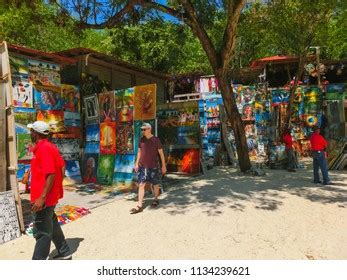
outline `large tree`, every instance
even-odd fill
[[[79,0],[65,1],[57,1],[63,12],[71,13],[78,18],[81,27],[98,29],[111,28],[123,23],[128,23],[139,22],[149,16],[155,15],[154,11],[160,14],[167,14],[190,27],[193,33],[198,39],[205,52],[214,74],[218,80],[226,112],[234,132],[239,163],[241,171],[248,171],[251,167],[243,123],[237,107],[230,83],[230,67],[231,61],[235,52],[236,35],[236,31],[241,11],[246,1],[244,0],[209,1],[203,0],[176,0],[168,1],[166,5],[161,1],[138,0],[120,1],[111,0],[107,1],[83,1]],[[219,35],[213,38],[209,32],[213,28],[216,18],[222,14],[222,19],[217,22],[219,25]]]

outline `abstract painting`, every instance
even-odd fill
[[[94,123],[99,121],[99,109],[97,96],[94,94],[95,95],[91,95],[84,97],[84,103],[85,107],[86,119],[87,123]]]
[[[65,111],[74,112],[80,112],[80,96],[79,89],[78,87],[74,85],[62,84],[61,87],[61,96],[64,102],[64,109]]]
[[[27,124],[35,122],[37,117],[36,114],[36,110],[32,108],[14,108],[15,128],[17,134],[29,134],[31,129],[27,128]]]
[[[133,153],[134,149],[134,145],[133,141],[134,135],[133,124],[131,123],[122,123],[117,125],[117,153],[122,154],[129,154]]]
[[[97,180],[98,183],[107,185],[111,185],[113,180],[113,175],[115,156],[113,155],[107,154],[101,154],[99,158],[99,163],[98,167]]]
[[[52,86],[60,87],[61,83],[60,78],[60,67],[58,64],[54,64],[41,61],[29,60],[28,59],[29,77],[30,80],[34,85]]]
[[[81,170],[80,171],[79,161],[69,160],[70,161],[65,161],[65,177],[63,181],[63,184],[66,185],[82,183]]]
[[[81,127],[81,117],[79,112],[74,112],[64,111],[64,123],[65,127]]]
[[[142,136],[141,125],[142,127],[143,122],[141,121],[134,121],[134,154],[137,154],[139,141]],[[155,135],[156,135],[156,120],[146,120],[146,124],[147,123],[151,124],[152,128],[152,134]]]
[[[20,81],[15,81],[12,83],[13,89],[13,105],[16,107],[27,107],[32,108],[33,106],[33,87],[31,83],[30,82]]]
[[[120,122],[132,122],[133,120],[133,106],[129,107],[130,106],[124,106],[126,107],[117,108],[117,121]]]
[[[170,149],[168,150],[167,161],[167,168],[168,172],[194,174],[196,174],[200,172],[200,150],[198,149]]]
[[[62,99],[61,92],[61,88],[57,87],[50,87],[34,86],[34,93],[35,105],[36,109],[41,110],[62,110],[64,106],[64,100]]]
[[[135,87],[134,102],[134,120],[144,120],[155,119],[156,117],[156,84],[149,84],[151,85],[137,86]]]
[[[86,141],[89,142],[96,142],[100,141],[100,125],[98,124],[91,124],[86,126]]]
[[[115,111],[115,97],[114,91],[110,91],[108,92],[103,92],[99,94],[100,122],[111,122],[116,120]]]
[[[86,144],[84,152],[90,154],[96,153],[99,154],[100,152],[100,142],[86,142]]]
[[[50,127],[51,132],[56,133],[63,132],[65,131],[64,122],[64,111],[58,110],[50,110],[46,111],[38,111],[37,115],[37,119],[43,121],[45,121]]]
[[[127,88],[129,89],[124,89],[115,91],[116,105],[117,108],[119,108],[127,106],[129,107],[134,105],[134,88]]]
[[[107,122],[105,123],[101,123],[100,126],[100,153],[103,154],[115,154],[116,152],[116,123],[114,122]]]
[[[83,175],[82,179],[83,183],[96,183],[97,181],[97,172],[98,166],[99,154],[88,154],[86,153],[83,155],[82,166]]]
[[[17,156],[18,160],[27,160],[32,158],[32,154],[31,150],[34,146],[34,144],[32,143],[30,134],[18,134],[16,135],[17,145]]]
[[[135,162],[135,155],[123,155],[117,154],[115,160],[115,162],[114,173],[118,172],[125,173],[133,173],[133,170]]]
[[[123,173],[117,172],[113,174],[113,185],[116,186],[116,190],[124,192],[128,192],[132,190],[134,188],[135,184],[135,183],[133,180],[133,174],[131,173]]]

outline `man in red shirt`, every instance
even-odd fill
[[[313,163],[314,183],[316,184],[321,183],[319,176],[319,170],[320,168],[322,173],[323,179],[323,185],[330,185],[332,184],[329,177],[328,172],[328,166],[326,158],[327,158],[325,149],[327,148],[327,142],[324,138],[320,133],[320,129],[319,127],[315,127],[312,135],[310,139],[312,153],[313,159]]]
[[[290,172],[296,172],[295,165],[295,155],[293,149],[293,142],[290,128],[288,128],[285,133],[283,137],[283,141],[285,144],[285,149],[287,157],[287,170]]]
[[[63,197],[63,188],[62,183],[64,172],[65,164],[56,146],[48,141],[50,130],[48,124],[42,121],[37,121],[32,124],[27,124],[30,129],[32,142],[36,144],[33,150],[33,157],[31,161],[31,196],[32,210],[34,218],[34,235],[36,242],[32,260],[46,260],[50,252],[51,240],[54,244],[59,254],[53,259],[71,259],[72,257],[63,233],[57,219],[54,209],[59,199]]]

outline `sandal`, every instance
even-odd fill
[[[153,201],[151,205],[151,208],[157,208],[159,204],[159,200],[157,199],[153,200]]]
[[[130,212],[130,214],[135,214],[139,213],[143,211],[143,207],[141,206],[136,206],[136,207],[131,209]]]

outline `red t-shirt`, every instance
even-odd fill
[[[63,197],[63,187],[62,183],[63,179],[62,169],[65,165],[65,163],[59,152],[58,148],[54,144],[50,143],[47,139],[44,139],[39,141],[36,145],[33,150],[34,155],[31,161],[31,202],[34,203],[41,195],[45,184],[46,178],[48,174],[55,174],[55,179],[52,187],[46,198],[45,205],[48,206],[53,206],[57,204],[59,199]]]
[[[327,142],[324,138],[323,136],[318,133],[314,132],[311,137],[310,139],[311,147],[312,151],[319,151],[324,150],[327,146]]]
[[[291,135],[287,133],[287,135],[286,133],[283,137],[283,142],[285,143],[285,147],[289,149],[292,149],[293,142],[292,137]]]
[[[141,156],[139,161],[139,165],[140,167],[149,168],[157,168],[159,167],[158,160],[158,150],[163,148],[160,140],[158,137],[152,136],[152,137],[148,139],[145,136],[140,139],[138,147],[141,149]]]

